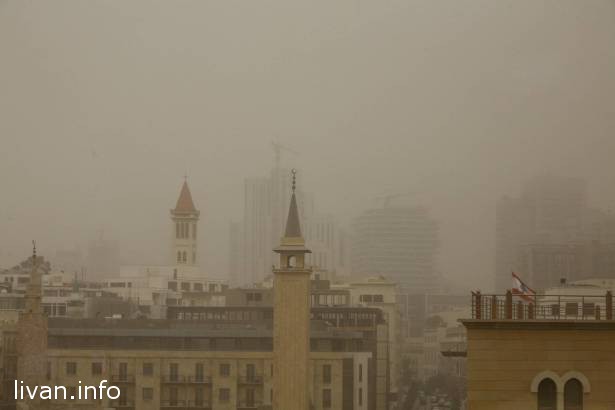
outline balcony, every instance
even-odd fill
[[[238,384],[243,385],[262,385],[263,383],[263,377],[261,376],[253,376],[245,377],[247,376],[242,376],[238,378]]]
[[[204,384],[208,385],[212,384],[212,380],[211,376],[200,376],[170,375],[163,375],[161,378],[161,382],[164,384]]]
[[[187,405],[187,401],[183,400],[164,400],[166,401],[161,401],[160,406],[161,410],[172,409],[185,409]]]
[[[212,409],[212,405],[210,402],[204,401],[188,401],[186,404],[186,408],[192,410],[210,410]]]
[[[262,402],[256,401],[251,401],[253,402],[247,401],[243,401],[245,402],[238,402],[237,406],[237,410],[248,410],[259,409],[263,404]]]
[[[525,296],[513,294],[509,291],[504,295],[484,295],[479,292],[472,292],[472,320],[518,320],[579,321],[613,321],[615,316],[612,293],[608,291],[604,296],[564,294],[550,295],[543,294],[539,295]]]
[[[197,401],[175,400],[165,400],[167,401],[162,401],[160,406],[161,410],[176,410],[180,409],[184,410],[212,410],[212,406],[210,402],[206,401]]]
[[[123,374],[119,374],[117,375],[112,375],[111,378],[111,383],[117,384],[126,383],[134,383],[135,381],[135,376],[133,375]]]
[[[116,401],[111,401],[109,404],[110,407],[117,409],[127,410],[134,409],[136,404],[132,401],[128,400],[114,400]]]

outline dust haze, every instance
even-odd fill
[[[174,205],[186,173],[201,217],[201,265],[211,276],[226,277],[228,269],[228,223],[241,218],[243,178],[268,174],[274,162],[271,140],[280,141],[300,154],[283,154],[282,164],[301,169],[303,187],[314,194],[318,211],[335,214],[343,225],[365,209],[378,205],[374,198],[388,193],[412,193],[397,201],[427,205],[440,224],[441,246],[439,269],[445,279],[463,289],[490,286],[493,269],[495,203],[503,194],[517,195],[524,180],[540,173],[587,178],[591,205],[607,210],[615,205],[615,2],[604,0],[327,1],[293,2],[278,0],[247,1],[0,1],[0,267],[8,267],[28,257],[31,239],[37,239],[41,255],[53,256],[58,249],[86,248],[87,241],[100,235],[120,241],[122,264],[163,263],[167,257],[171,227],[168,212]]]

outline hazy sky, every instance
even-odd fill
[[[185,171],[201,214],[201,245],[207,271],[218,275],[227,273],[228,221],[241,218],[243,177],[267,174],[272,164],[271,139],[276,139],[300,152],[300,156],[286,156],[286,164],[301,167],[307,190],[315,193],[319,210],[347,218],[375,204],[373,197],[392,192],[417,192],[404,201],[428,204],[441,224],[442,245],[441,269],[445,277],[466,288],[482,286],[492,276],[495,200],[505,193],[516,195],[524,178],[542,172],[589,178],[592,204],[604,208],[615,207],[615,2],[606,0],[360,0],[294,1],[282,0],[50,1],[0,0],[0,266],[7,267],[28,256],[31,238],[37,238],[42,254],[53,255],[56,249],[82,245],[102,228],[106,237],[120,239],[124,263],[165,263],[170,239],[169,208],[174,206]]]

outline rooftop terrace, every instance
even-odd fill
[[[547,294],[538,294],[530,297],[513,294],[509,290],[505,295],[491,294],[484,295],[479,292],[472,292],[472,320],[499,321],[505,320],[510,321],[613,321],[615,311],[613,305],[613,297],[612,292],[608,291],[603,295]]]

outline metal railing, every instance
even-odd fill
[[[198,401],[189,401],[177,399],[178,400],[167,400],[161,401],[161,408],[168,409],[186,409],[203,410],[212,408],[212,403],[206,400]]]
[[[257,409],[262,406],[263,403],[255,400],[256,401],[241,401],[237,403],[237,409],[243,410],[252,409]]]
[[[193,375],[185,376],[187,375],[164,375],[161,377],[162,383],[173,384],[181,384],[185,383],[192,384],[212,384],[212,376],[201,375],[197,376]]]
[[[135,381],[135,377],[134,375],[124,374],[116,374],[111,376],[111,382],[116,383],[134,383]]]
[[[135,405],[134,401],[126,400],[116,400],[110,402],[110,406],[115,408],[118,409],[130,409],[135,407]]]
[[[509,291],[503,295],[484,295],[479,292],[472,292],[472,319],[485,320],[582,320],[587,321],[614,320],[615,315],[612,292],[608,291],[604,296],[564,294],[560,295],[553,295],[539,294],[530,296],[518,295]]]
[[[248,376],[250,377],[244,376],[240,376],[238,379],[238,384],[251,385],[255,385],[262,384],[263,382],[263,378],[264,377],[255,375],[253,376]]]

